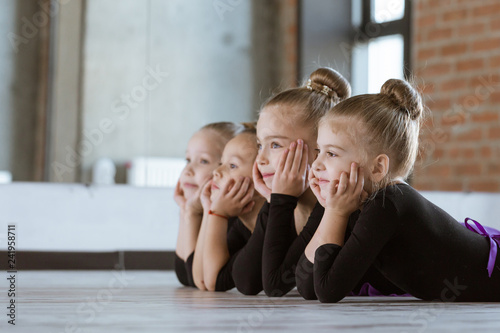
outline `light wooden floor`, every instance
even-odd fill
[[[321,304],[316,301],[304,301],[295,291],[283,298],[269,298],[264,295],[251,297],[241,295],[234,290],[226,293],[203,292],[180,286],[173,272],[139,271],[23,271],[17,273],[16,328],[7,324],[6,309],[8,300],[6,296],[7,284],[5,277],[1,279],[0,328],[1,332],[164,332],[314,332],[322,331],[377,332],[472,332],[500,332],[500,303],[460,303],[448,304],[423,302],[413,298],[348,297],[338,304]]]

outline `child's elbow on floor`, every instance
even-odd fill
[[[281,297],[285,295],[287,293],[282,290],[281,286],[274,286],[266,285],[268,286],[264,286],[264,290],[265,294],[269,297]]]
[[[205,286],[206,286],[206,290],[211,291],[216,291],[216,285],[215,281],[211,282],[213,281],[206,281]]]
[[[308,292],[302,291],[298,289],[300,295],[306,300],[317,300],[318,298],[314,292]]]
[[[205,291],[207,290],[207,288],[204,281],[203,280],[199,281],[195,280],[194,283],[196,287],[200,290]]]
[[[317,295],[318,299],[321,303],[336,303],[343,299],[345,297],[343,296],[337,295],[335,294],[329,293],[325,295],[319,294],[321,295]]]
[[[254,287],[250,285],[243,285],[245,286],[239,285],[237,283],[236,287],[238,291],[244,295],[249,296],[253,296],[259,294],[261,290],[259,290],[259,288]]]
[[[204,283],[207,291],[216,291],[217,278],[217,274],[207,274],[204,279]]]

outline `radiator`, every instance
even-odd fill
[[[174,188],[186,163],[185,159],[179,158],[149,157],[139,157],[133,159],[126,164],[127,170],[127,183],[130,185],[144,187],[169,187]]]

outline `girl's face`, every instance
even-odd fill
[[[314,130],[301,124],[293,123],[292,120],[283,118],[284,110],[285,106],[278,106],[264,107],[261,113],[257,125],[257,134],[258,154],[256,159],[259,170],[267,187],[271,189],[274,174],[283,151],[290,146],[291,142],[301,139],[309,146],[308,164],[311,164],[314,159],[314,150],[311,148],[315,146],[316,134]]]
[[[352,139],[353,137],[351,133],[356,130],[356,123],[351,120],[346,119],[344,120],[335,121],[333,128],[332,121],[325,121],[321,122],[318,130],[317,147],[316,151],[317,155],[311,169],[314,175],[318,180],[323,199],[325,198],[330,182],[339,180],[342,172],[350,173],[352,163],[356,162],[359,166],[363,166],[364,162],[364,153],[360,148],[356,146]],[[367,182],[368,170],[365,170],[365,185]]]
[[[212,130],[202,130],[195,133],[189,141],[186,152],[186,159],[187,163],[181,174],[180,179],[181,187],[184,192],[184,197],[187,199],[191,198],[195,193],[205,182],[211,178],[213,170],[219,165],[223,147],[223,139],[218,133]]]
[[[220,166],[213,171],[212,188],[212,199],[215,192],[223,188],[230,179],[238,180],[239,177],[252,177],[252,169],[257,153],[256,143],[254,135],[246,133],[238,135],[228,142],[225,147],[223,152]]]

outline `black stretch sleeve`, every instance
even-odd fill
[[[196,287],[195,283],[194,282],[193,273],[192,273],[194,254],[194,250],[188,257],[186,260],[185,267],[185,268],[187,275],[188,285],[192,287]]]
[[[235,262],[241,250],[245,245],[250,237],[251,233],[243,224],[240,220],[236,220],[232,225],[228,227],[229,229],[227,236],[227,244],[230,257],[228,261],[221,269],[218,274],[216,282],[215,291],[224,291],[232,289],[235,286],[234,281],[232,274],[232,270]]]
[[[314,262],[314,288],[318,299],[322,302],[337,302],[345,297],[361,280],[372,264],[379,253],[394,233],[397,226],[394,222],[398,220],[398,213],[392,202],[387,200],[384,205],[376,201],[384,198],[376,198],[365,207],[357,220],[353,230],[343,247],[336,244],[324,244],[316,250]],[[370,206],[385,207],[382,209],[370,209]]]
[[[239,292],[246,295],[255,295],[261,292],[263,288],[262,283],[262,254],[263,246],[269,211],[269,204],[266,202],[261,209],[258,215],[255,227],[253,232],[245,247],[239,252],[232,269],[232,273],[235,284]]]
[[[193,262],[194,252],[192,252],[188,257],[185,263],[176,253],[175,256],[175,271],[178,279],[184,286],[188,286],[195,287],[195,286],[192,274],[192,266]]]
[[[318,202],[315,206],[306,224],[298,236],[295,227],[294,212],[298,199],[292,196],[280,194],[272,194],[268,221],[263,250],[262,269],[262,277],[264,290],[268,296],[283,296],[295,287],[296,283],[295,274],[297,264],[307,245],[314,234],[321,220],[324,210]]]
[[[351,292],[356,296],[371,296],[362,291],[362,287],[367,283],[373,288],[381,295],[408,295],[405,291],[395,285],[391,282],[376,268],[372,265],[364,275],[362,279],[358,283],[356,287]]]
[[[317,298],[314,288],[313,264],[307,259],[304,253],[303,253],[298,261],[295,273],[295,277],[296,281],[297,289],[299,293],[304,299],[309,300],[316,300]]]
[[[187,274],[185,264],[185,263],[175,252],[175,272],[179,282],[185,286],[189,286]]]

